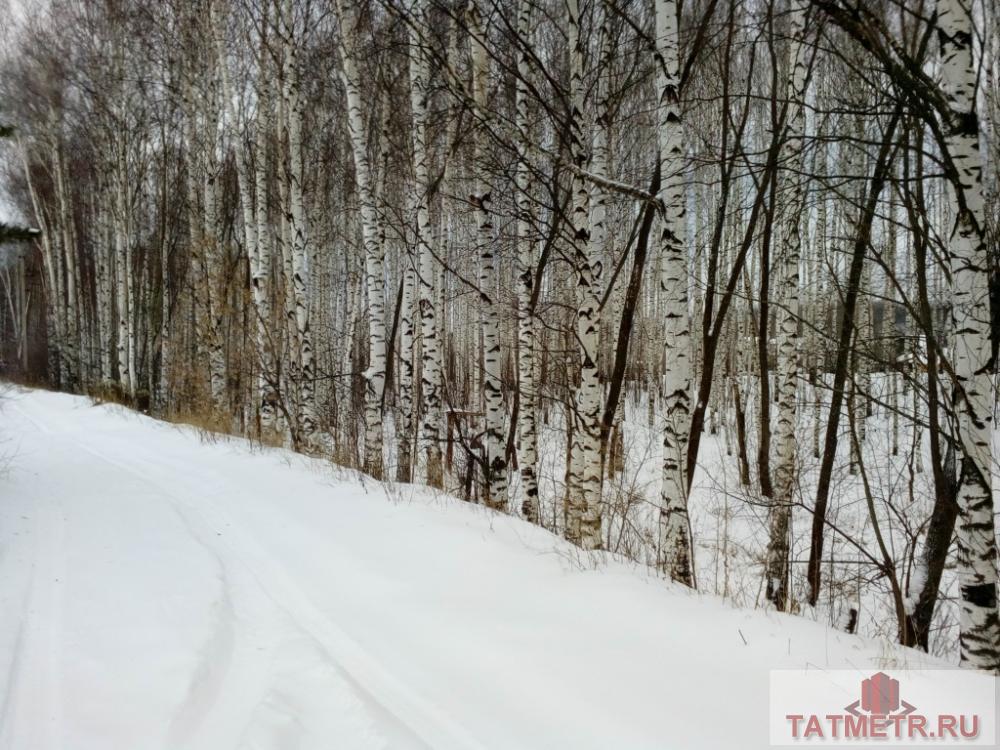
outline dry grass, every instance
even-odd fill
[[[175,424],[192,427],[196,430],[203,443],[215,443],[224,438],[240,436],[234,428],[234,422],[230,416],[208,409],[195,411],[189,410],[175,411],[161,416],[162,420]]]
[[[134,407],[133,401],[118,384],[107,384],[93,387],[88,394],[95,405],[116,404],[130,408]]]

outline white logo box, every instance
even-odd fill
[[[890,669],[880,670],[771,670],[770,675],[769,724],[771,745],[796,747],[959,747],[996,746],[1000,680],[987,673],[955,669],[934,670]]]

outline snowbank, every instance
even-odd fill
[[[865,677],[873,667],[935,665],[923,654],[838,633],[799,617],[737,610],[714,598],[697,595],[607,557],[586,557],[540,528],[413,487],[387,487],[285,451],[255,448],[236,438],[204,441],[195,432],[67,395],[36,391],[10,394],[0,424],[14,462],[0,484],[0,674],[9,675],[0,695],[0,748],[95,750],[270,748],[623,748],[767,747],[768,670],[779,668],[852,668]]]

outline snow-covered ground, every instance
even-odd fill
[[[830,390],[829,384],[816,390],[803,382],[797,414],[797,479],[791,528],[791,587],[794,610],[799,616],[843,628],[856,611],[858,633],[873,639],[896,641],[898,627],[891,585],[879,561],[881,556],[860,472],[851,473],[850,439],[846,416],[841,419],[841,432],[832,472],[821,596],[815,607],[809,607],[806,573],[820,462],[812,453],[816,423],[825,431]],[[698,590],[715,594],[741,608],[769,608],[764,591],[766,548],[770,532],[769,501],[760,494],[757,476],[758,384],[743,378],[741,387],[748,424],[749,483],[741,484],[732,409],[727,420],[720,415],[714,435],[710,428],[703,433],[689,502]],[[905,410],[898,433],[899,451],[892,455],[892,417],[883,404],[892,403],[891,381],[877,373],[870,378],[871,393],[878,403],[865,422],[864,461],[878,524],[895,564],[895,572],[906,595],[920,574],[919,561],[935,497],[928,429],[915,427],[904,414],[913,408],[913,392],[895,381],[897,403]],[[631,391],[626,402],[624,427],[625,471],[604,480],[603,528],[606,548],[644,565],[655,565],[662,470],[663,402],[654,404],[651,418],[647,394]],[[540,421],[540,496],[543,517],[550,528],[561,527],[562,502],[565,495],[565,419],[561,410],[548,401],[549,419]],[[930,632],[930,652],[954,666],[958,664],[958,580],[953,557],[945,567]],[[994,455],[1000,456],[1000,430],[994,431]],[[994,461],[994,487],[1000,487],[1000,463]],[[919,420],[926,421],[926,405],[918,404]],[[776,409],[772,409],[772,436],[776,426]],[[817,395],[822,407],[817,415]]]
[[[376,748],[750,748],[767,746],[768,670],[778,668],[850,668],[867,677],[873,667],[937,664],[920,653],[839,633],[800,617],[737,609],[717,598],[690,593],[608,556],[582,557],[559,539],[521,521],[413,487],[387,488],[316,460],[227,438],[207,439],[196,432],[81,398],[45,392],[10,390],[0,413],[0,452],[11,457],[0,483],[0,748],[22,750],[116,750]]]

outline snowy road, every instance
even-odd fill
[[[253,451],[240,440],[202,441],[194,432],[63,394],[10,391],[0,413],[0,452],[13,456],[0,485],[0,745],[3,750],[114,750],[378,748],[681,748],[766,745],[767,669],[805,665],[868,668],[886,656],[886,650],[799,619],[739,611],[614,563],[581,566],[569,547],[528,524],[409,487],[389,493],[380,485],[336,475],[329,465],[277,450]],[[894,654],[918,666],[916,653]],[[726,705],[726,721],[718,721],[717,706]]]

